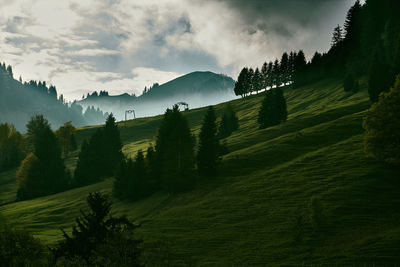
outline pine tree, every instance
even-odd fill
[[[104,171],[109,175],[113,175],[118,167],[123,158],[122,149],[122,142],[120,137],[120,133],[117,125],[116,120],[112,113],[107,117],[105,125],[103,129],[103,138],[104,138],[103,142],[104,150],[102,155],[105,161],[106,166],[104,167]]]
[[[40,195],[44,195],[61,191],[66,188],[68,182],[66,179],[65,167],[61,158],[61,154],[57,140],[55,135],[52,131],[48,122],[42,115],[37,115],[30,120],[27,125],[27,131],[28,139],[31,144],[31,148],[36,157],[38,158],[40,167],[39,168],[42,174],[41,176],[43,180],[43,187]]]
[[[281,88],[274,88],[266,92],[265,97],[260,108],[258,118],[258,122],[260,125],[260,129],[261,129],[277,125],[282,122],[286,121],[287,117],[286,102]]]
[[[274,85],[274,74],[273,72],[274,68],[274,64],[273,62],[269,62],[268,65],[267,74],[268,72],[267,77],[266,83],[267,87],[272,88]]]
[[[268,64],[269,63],[265,62],[262,67],[261,70],[262,84],[262,88],[265,89],[267,88],[268,84],[268,74],[269,76],[268,69]]]
[[[251,68],[250,68],[247,74],[247,76],[245,82],[245,89],[246,95],[251,94],[251,92],[253,92],[255,87],[254,82],[254,75],[255,73],[253,69]]]
[[[83,144],[79,155],[78,162],[75,172],[75,180],[78,185],[85,185],[97,182],[107,177],[115,174],[119,167],[123,159],[122,149],[122,145],[119,131],[114,118],[112,114],[110,114],[107,119],[105,126],[102,128],[98,128],[90,138],[89,142]]]
[[[273,86],[274,84],[277,88],[278,87],[280,86],[282,82],[282,78],[280,65],[278,59],[277,59],[274,61],[272,74],[273,76]]]
[[[234,91],[235,95],[239,95],[243,98],[246,94],[246,85],[248,74],[248,70],[247,68],[243,68],[238,77],[238,79],[235,83]]]
[[[353,6],[350,9],[347,14],[346,19],[344,25],[344,29],[346,33],[345,37],[346,41],[352,41],[356,38],[357,30],[357,25],[362,7],[359,0],[357,0]]]
[[[233,131],[236,131],[239,127],[238,119],[235,113],[235,112],[230,104],[228,104],[224,111],[221,121],[219,126],[218,133],[219,138],[225,138],[231,135]]]
[[[180,191],[191,187],[194,183],[194,154],[193,149],[194,145],[192,136],[187,122],[180,112],[179,108],[176,104],[171,111],[169,108],[165,113],[158,132],[155,149],[156,151],[157,173],[160,177],[164,188],[169,191]]]
[[[139,259],[141,252],[140,245],[142,241],[131,237],[132,232],[138,227],[129,221],[126,216],[118,217],[112,217],[110,214],[112,204],[107,195],[97,192],[95,193],[90,193],[87,199],[87,203],[90,209],[88,213],[81,211],[81,216],[76,219],[76,224],[72,229],[72,235],[67,234],[62,228],[64,239],[58,243],[57,247],[52,250],[56,261],[62,258],[66,259],[66,261],[79,258],[87,265],[92,266],[127,266],[137,267],[142,266]],[[102,263],[96,262],[98,256],[101,256]]]
[[[331,46],[333,47],[337,47],[343,40],[343,31],[340,25],[338,24],[336,28],[335,26],[333,33]]]
[[[199,137],[199,147],[197,157],[197,163],[199,174],[207,176],[211,175],[215,175],[217,172],[218,158],[219,142],[217,134],[217,129],[215,112],[212,106],[210,106],[207,111],[206,115],[204,117]]]
[[[287,52],[283,53],[280,63],[280,67],[281,77],[282,82],[285,86],[290,80],[289,75],[290,68],[289,70],[289,57],[287,53],[285,53]]]
[[[252,86],[252,91],[255,91],[257,95],[258,93],[262,88],[262,77],[258,67],[256,69],[253,76],[252,82],[253,88]]]
[[[305,69],[307,65],[307,64],[304,52],[301,49],[296,55],[295,59],[294,60],[294,68],[293,81],[296,86],[300,86],[303,82],[304,81],[304,77],[303,77]]]

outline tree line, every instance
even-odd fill
[[[99,124],[103,122],[108,115],[99,110],[89,106],[85,111],[77,102],[70,103],[66,103],[64,96],[57,93],[57,89],[54,85],[48,84],[44,81],[38,81],[32,80],[23,82],[21,76],[18,81],[14,79],[14,75],[11,66],[1,62],[0,67],[0,112],[2,115],[0,119],[0,123],[9,122],[13,122],[16,129],[22,131],[26,123],[33,114],[43,114],[51,122],[53,126],[58,127],[62,125],[65,121],[70,121],[77,126],[82,126],[90,124]]]
[[[219,140],[226,137],[239,128],[237,116],[230,105],[225,108],[220,124],[216,122],[217,118],[213,107],[209,107],[204,117],[198,138],[198,142],[196,142],[196,137],[191,132],[187,121],[180,111],[176,104],[172,109],[167,109],[157,133],[155,146],[149,146],[145,154],[140,150],[134,159],[124,159],[121,164],[116,176],[113,189],[114,196],[120,199],[136,200],[144,197],[159,190],[170,192],[178,192],[190,189],[197,183],[199,178],[204,177],[212,177],[218,175],[218,166],[220,159],[226,148]]]
[[[284,53],[279,61],[277,58],[275,61],[265,62],[259,70],[258,66],[254,71],[253,68],[244,67],[240,73],[235,84],[234,90],[235,94],[244,97],[252,93],[257,93],[262,90],[275,87],[279,87],[283,85],[293,84],[297,86],[302,84],[302,74],[307,64],[304,52],[301,50],[297,52]]]

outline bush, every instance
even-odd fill
[[[384,92],[380,94],[378,102],[373,104],[367,113],[363,121],[363,126],[366,131],[366,135],[364,139],[364,149],[367,154],[376,158],[376,159],[384,161],[391,164],[400,165],[400,84],[400,75],[399,75],[393,88],[387,93]]]
[[[49,261],[48,252],[46,248],[39,240],[34,238],[31,234],[23,230],[18,230],[7,227],[3,227],[5,228],[0,228],[0,266],[48,266]]]
[[[36,155],[31,152],[22,162],[16,174],[18,185],[17,199],[20,200],[29,199],[43,194],[45,185],[43,180],[41,177],[40,162]]]

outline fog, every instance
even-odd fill
[[[233,89],[232,91],[220,92],[206,95],[204,94],[196,94],[180,95],[174,96],[160,100],[147,100],[133,99],[129,101],[114,100],[113,97],[107,97],[94,101],[82,102],[78,103],[85,109],[89,106],[99,107],[104,112],[113,113],[117,120],[121,121],[125,120],[125,110],[134,110],[136,118],[148,117],[163,114],[167,108],[172,108],[175,103],[184,102],[188,104],[190,109],[198,108],[225,102],[239,98],[233,93]],[[127,119],[129,120],[134,118],[134,114],[127,114]],[[183,110],[184,106],[179,109]]]

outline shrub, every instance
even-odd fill
[[[363,126],[366,131],[366,135],[364,139],[364,149],[367,154],[388,163],[398,165],[400,164],[400,83],[400,75],[399,75],[393,88],[387,93],[384,92],[380,94],[379,101],[371,106],[363,120]]]

